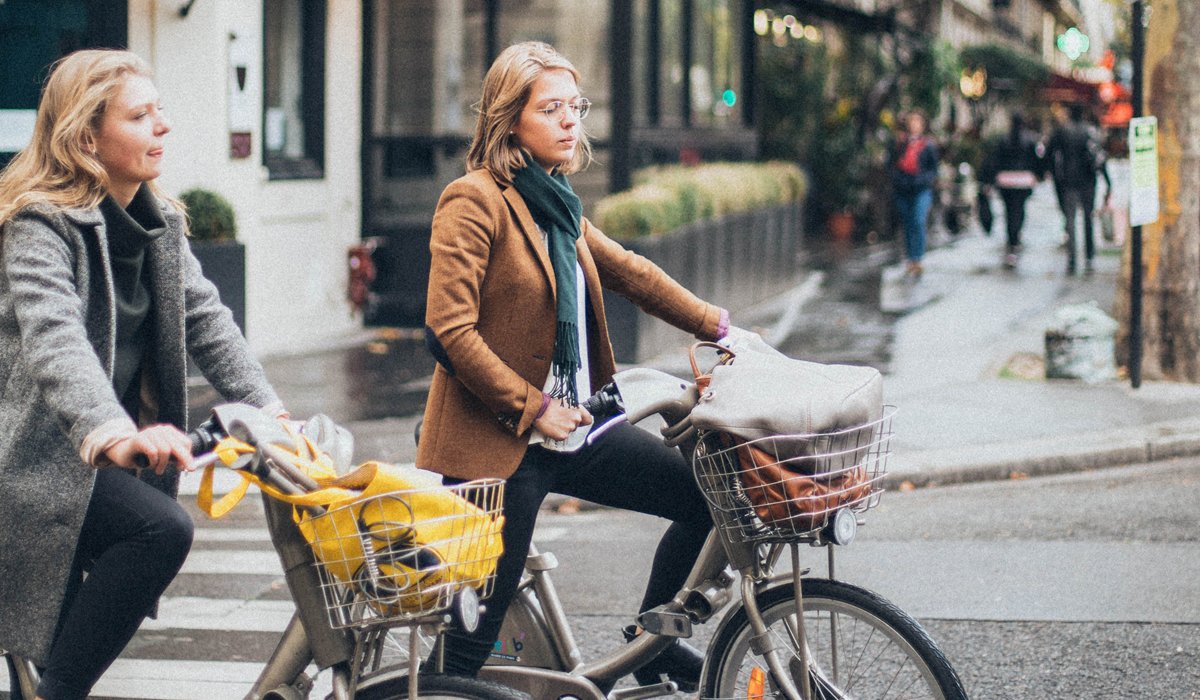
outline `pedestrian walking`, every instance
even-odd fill
[[[891,167],[894,198],[905,238],[906,272],[911,277],[919,277],[923,271],[922,262],[925,253],[927,220],[932,203],[932,188],[938,172],[938,151],[933,139],[926,134],[927,122],[925,114],[915,109],[904,118],[905,130],[893,150]]]
[[[213,285],[205,279],[186,242],[183,208],[157,186],[169,127],[147,64],[126,51],[91,50],[73,53],[55,65],[44,87],[31,143],[0,174],[0,368],[6,387],[0,399],[0,572],[0,647],[33,660],[42,670],[38,699],[81,700],[118,656],[182,565],[192,541],[192,520],[175,500],[180,470],[191,469],[190,442],[186,435],[188,354],[225,399],[280,409],[279,401]]]
[[[582,216],[582,205],[567,178],[590,161],[590,147],[581,123],[591,104],[580,92],[578,71],[548,44],[531,42],[512,45],[499,55],[485,76],[474,137],[467,156],[467,174],[449,185],[442,194],[433,221],[426,337],[438,364],[431,383],[416,465],[444,474],[447,484],[480,477],[506,478],[504,545],[493,592],[477,632],[451,631],[446,642],[445,667],[451,673],[474,675],[489,656],[521,576],[540,504],[550,491],[672,520],[660,543],[640,608],[643,612],[668,601],[683,583],[712,525],[708,510],[681,454],[639,428],[619,424],[594,443],[564,450],[585,434],[593,418],[578,403],[610,381],[615,369],[604,310],[603,288],[614,290],[643,309],[701,339],[720,339],[729,330],[727,312],[694,296],[656,266],[612,241]],[[634,674],[641,683],[657,682],[663,674],[694,690],[703,664],[700,652],[676,639],[657,659]]]
[[[1082,215],[1084,259],[1084,273],[1092,273],[1095,250],[1094,222],[1097,176],[1102,175],[1106,183],[1105,200],[1110,196],[1111,186],[1106,167],[1106,157],[1096,129],[1085,120],[1085,111],[1082,105],[1071,105],[1068,122],[1055,128],[1046,146],[1046,165],[1054,180],[1065,222],[1067,253],[1067,274],[1073,274],[1077,271],[1078,219]]]
[[[1021,236],[1025,218],[1025,205],[1040,177],[1042,170],[1042,160],[1040,147],[1036,138],[1025,126],[1025,121],[1021,113],[1012,113],[1010,120],[1010,127],[1006,136],[996,141],[985,157],[980,169],[980,182],[988,189],[995,188],[1004,206],[1006,223],[1006,243],[1003,264],[1006,269],[1015,269],[1022,245]]]

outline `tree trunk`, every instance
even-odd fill
[[[1155,0],[1145,42],[1146,114],[1158,117],[1159,135],[1160,216],[1157,222],[1143,227],[1143,377],[1200,383],[1200,41],[1193,28],[1200,25],[1200,3],[1196,0]],[[1128,306],[1122,304],[1118,311],[1123,325],[1118,339],[1119,359],[1124,364],[1128,359]],[[1128,298],[1130,256],[1125,256],[1118,296]]]

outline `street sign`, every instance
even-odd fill
[[[1157,138],[1157,117],[1136,117],[1130,120],[1129,135],[1131,183],[1130,196],[1130,226],[1138,226],[1155,222],[1159,215],[1159,184]]]

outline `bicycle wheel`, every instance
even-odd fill
[[[518,690],[489,681],[469,677],[435,674],[425,675],[418,675],[418,698],[425,700],[531,700],[528,695]],[[376,685],[359,689],[354,696],[359,700],[409,700],[408,677],[406,676]]]
[[[919,624],[906,613],[878,595],[852,585],[825,579],[804,579],[804,625],[812,667],[810,675],[814,698],[821,700],[883,700],[895,698],[927,698],[941,700],[965,700],[967,694],[945,656]],[[764,660],[751,651],[751,640],[754,635],[744,609],[740,608],[719,630],[710,648],[710,659],[700,697],[710,699],[784,698],[773,680]],[[788,665],[799,688],[800,657],[797,640],[793,591],[790,583],[763,591],[758,600],[772,642],[782,650],[792,649]]]

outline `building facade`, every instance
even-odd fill
[[[303,351],[341,341],[361,326],[346,301],[347,249],[360,239],[361,206],[360,129],[362,103],[361,4],[355,0],[7,0],[0,4],[0,158],[7,159],[28,142],[39,89],[50,63],[74,49],[93,47],[128,47],[150,63],[173,131],[167,139],[167,155],[160,183],[173,195],[195,186],[215,191],[230,201],[237,212],[238,238],[246,248],[246,332],[253,350],[260,355]]]

